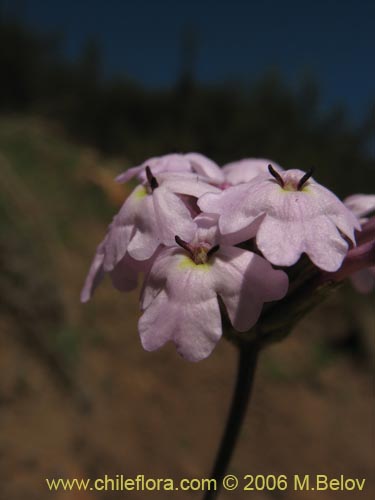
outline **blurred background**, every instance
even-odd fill
[[[92,477],[145,474],[150,477],[208,477],[228,407],[235,370],[235,351],[223,340],[208,360],[192,365],[180,359],[171,345],[153,354],[142,351],[137,333],[138,293],[122,295],[105,282],[88,305],[80,305],[79,294],[95,248],[132,187],[114,184],[115,175],[151,156],[174,152],[199,151],[221,164],[245,157],[269,157],[286,168],[316,168],[315,178],[341,196],[375,192],[375,39],[373,28],[375,5],[372,1],[210,1],[83,1],[1,0],[0,11],[0,498],[15,500],[42,500],[50,498],[44,477]],[[374,498],[374,297],[357,295],[348,284],[317,310],[303,320],[288,339],[265,352],[261,358],[253,402],[229,472],[236,474],[322,474],[366,478],[367,482],[362,498]],[[124,493],[60,493],[55,498],[122,498]],[[292,490],[277,494],[258,492],[256,500],[295,498]],[[167,494],[133,492],[131,498],[165,498]],[[245,498],[243,492],[222,493],[222,499]],[[332,492],[319,492],[319,500],[332,499]],[[356,498],[354,493],[340,493],[340,498]],[[181,498],[201,498],[198,493],[185,494]],[[305,492],[304,499],[315,498],[313,492]]]

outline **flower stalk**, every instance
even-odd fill
[[[247,410],[248,404],[251,398],[255,375],[259,351],[259,346],[257,342],[240,345],[238,351],[239,356],[238,363],[237,376],[232,401],[227,420],[222,438],[217,454],[211,476],[216,482],[216,489],[207,491],[203,500],[213,500],[217,498],[219,494],[223,480],[235,448]]]

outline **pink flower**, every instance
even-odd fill
[[[157,176],[161,173],[196,173],[205,178],[206,181],[218,186],[222,189],[241,183],[248,182],[256,177],[260,175],[268,175],[268,165],[271,164],[278,171],[284,170],[277,164],[268,159],[250,158],[230,163],[221,168],[217,164],[207,157],[199,153],[194,152],[185,154],[170,154],[158,157],[154,157],[147,160],[139,166],[130,168],[118,176],[116,180],[121,183],[126,182],[135,177],[141,182],[146,183],[146,169],[147,165],[151,170],[153,175]]]
[[[116,181],[121,183],[126,182],[135,177],[140,181],[144,183],[147,181],[146,172],[147,165],[156,177],[158,174],[167,172],[174,173],[180,173],[193,172],[190,162],[185,158],[183,154],[169,154],[163,156],[150,158],[142,163],[141,165],[127,169],[125,172],[116,177]]]
[[[113,220],[106,247],[105,265],[112,267],[128,252],[131,257],[137,260],[146,260],[151,258],[160,244],[169,245],[174,244],[174,236],[178,233],[183,238],[190,239],[196,231],[196,224],[192,219],[190,209],[180,195],[185,195],[196,198],[204,193],[218,191],[216,188],[205,183],[195,174],[175,174],[161,173],[156,178],[147,166],[148,176],[147,184],[136,187]]]
[[[366,216],[375,211],[375,195],[357,194],[347,197],[344,201],[344,203],[355,215],[359,217],[362,224],[368,220]],[[375,288],[375,267],[374,266],[358,271],[350,276],[350,279],[355,289],[364,294],[369,293]]]
[[[360,194],[356,194],[348,197],[343,201],[347,208],[353,212],[356,216],[367,221],[366,216],[375,211],[375,195]]]
[[[248,182],[260,176],[268,175],[268,165],[271,164],[278,172],[283,170],[278,164],[267,159],[249,158],[234,162],[225,165],[221,168],[214,162],[200,154],[196,153],[189,153],[184,156],[190,161],[194,171],[208,179],[212,183],[222,189],[226,189],[231,186]]]
[[[146,272],[151,268],[152,258],[145,261],[137,261],[131,258],[127,253],[119,260],[106,266],[105,264],[106,246],[108,242],[108,235],[111,229],[111,225],[106,237],[98,246],[81,292],[81,302],[88,302],[91,298],[95,290],[103,279],[106,273],[109,273],[113,284],[117,289],[124,292],[133,290],[137,287],[139,274],[141,272]]]
[[[268,178],[259,176],[251,182],[232,187],[220,193],[207,193],[198,200],[198,205],[204,212],[218,214],[220,232],[225,235],[247,229],[250,235],[255,236],[258,247],[266,258],[275,265],[286,266],[293,265],[305,251],[314,264],[324,270],[332,272],[339,268],[348,250],[348,244],[343,235],[354,242],[354,229],[360,229],[359,221],[332,192],[319,184],[311,177],[311,172],[305,173],[299,170],[277,171],[270,165]]]
[[[146,172],[146,167],[149,167],[154,175],[157,176],[162,173],[169,173],[173,174],[184,173],[196,173],[203,177],[208,181],[212,183],[220,183],[223,176],[220,167],[214,162],[207,157],[199,153],[175,154],[176,153],[152,158],[145,161],[139,166],[128,169],[117,177],[116,181],[121,183],[126,182],[135,176],[139,181],[143,183],[147,181]]]
[[[268,159],[258,158],[248,158],[226,164],[222,169],[225,176],[225,179],[229,186],[234,186],[240,184],[249,182],[260,176],[269,176],[268,166],[271,164],[274,169],[279,172],[283,171],[282,167],[276,163]]]
[[[181,355],[191,361],[198,361],[207,357],[212,351],[222,334],[221,317],[218,297],[222,298],[232,325],[239,331],[245,331],[255,324],[260,314],[264,302],[280,299],[287,293],[288,279],[284,272],[274,270],[265,259],[249,251],[234,247],[218,245],[219,239],[215,218],[205,215],[199,215],[195,220],[198,228],[193,238],[186,242],[176,236],[177,246],[162,249],[155,259],[146,281],[141,302],[143,313],[138,325],[142,343],[144,348],[151,351],[159,348],[168,341],[173,341]]]
[[[159,174],[157,179],[147,166],[147,180],[145,184],[137,186],[126,200],[119,212],[114,218],[103,241],[98,247],[92,263],[81,294],[81,299],[84,303],[89,300],[94,290],[105,274],[109,272],[116,287],[125,290],[136,288],[138,272],[147,270],[149,263],[160,245],[175,245],[175,233],[181,234],[183,238],[190,239],[194,235],[197,228],[191,214],[191,208],[188,203],[191,197],[195,198],[208,191],[219,191],[218,189],[205,183],[196,174]]]

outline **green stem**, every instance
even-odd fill
[[[253,343],[249,345],[244,344],[239,346],[239,359],[236,384],[234,390],[231,406],[222,438],[218,451],[212,473],[211,478],[216,480],[216,491],[207,491],[203,500],[213,500],[217,498],[226,472],[239,436],[246,412],[247,406],[251,396],[259,349],[257,344]]]

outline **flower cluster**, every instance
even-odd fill
[[[142,343],[146,350],[154,350],[173,340],[179,353],[188,360],[195,361],[207,358],[222,335],[222,313],[226,314],[234,328],[241,333],[248,330],[257,322],[265,302],[281,300],[288,292],[288,275],[279,267],[292,266],[306,253],[314,265],[325,271],[334,272],[339,269],[350,248],[355,245],[355,233],[362,227],[349,202],[345,205],[331,192],[313,179],[312,171],[286,170],[268,159],[246,159],[221,167],[199,153],[175,154],[152,158],[118,176],[117,182],[126,182],[135,177],[139,182],[109,226],[105,237],[98,247],[81,294],[81,301],[87,302],[105,273],[109,274],[115,287],[123,291],[136,288],[140,274],[144,275],[140,304],[142,314],[139,321],[139,330]]]

